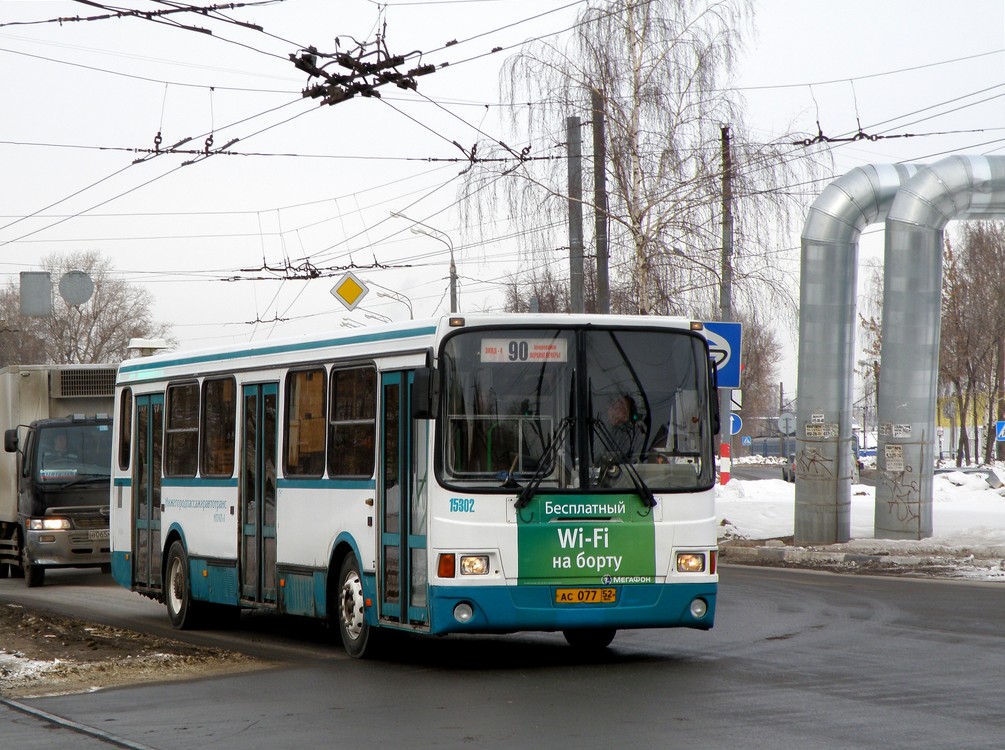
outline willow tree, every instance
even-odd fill
[[[733,262],[734,297],[741,308],[753,309],[767,301],[777,308],[794,309],[794,252],[778,252],[778,238],[788,231],[800,207],[785,188],[806,165],[803,153],[781,143],[755,144],[745,133],[742,101],[728,85],[749,15],[746,1],[695,2],[691,0],[615,0],[587,6],[570,36],[563,44],[546,39],[530,42],[506,62],[501,78],[502,99],[511,105],[508,124],[519,136],[510,141],[530,144],[524,155],[550,155],[542,148],[565,140],[565,119],[573,114],[588,122],[594,117],[591,102],[596,91],[605,123],[612,299],[628,300],[627,312],[717,314],[721,274],[722,125],[731,128],[736,226]],[[565,161],[560,158],[533,160],[525,158],[518,166],[476,162],[467,189],[476,183],[485,199],[472,208],[497,211],[500,188],[506,191],[511,214],[525,227],[545,227],[524,235],[529,253],[540,263],[540,249],[562,246],[567,202]],[[584,165],[585,196],[592,196],[589,167]],[[495,155],[517,152],[497,144]],[[484,156],[491,146],[484,144],[477,151]]]

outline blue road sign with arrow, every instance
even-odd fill
[[[742,429],[742,420],[739,415],[735,413],[730,413],[730,435],[736,435],[740,433]]]
[[[733,322],[705,322],[704,327],[712,358],[716,365],[718,385],[723,388],[740,388],[741,364],[742,324]]]

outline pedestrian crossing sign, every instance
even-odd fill
[[[1005,421],[996,421],[996,442],[1005,442]]]

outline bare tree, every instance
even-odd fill
[[[759,421],[778,416],[777,379],[777,364],[781,358],[781,347],[776,334],[767,323],[756,315],[742,316],[740,321],[743,325],[743,334],[741,360],[743,364],[742,405],[745,427],[748,420],[751,427]]]
[[[612,287],[628,287],[635,312],[716,316],[721,273],[721,169],[720,128],[727,123],[732,131],[737,227],[734,244],[734,281],[738,308],[754,309],[765,304],[791,312],[794,307],[791,257],[777,251],[777,230],[788,228],[798,206],[782,187],[806,161],[789,162],[780,144],[757,145],[745,135],[741,104],[727,84],[747,16],[747,0],[722,0],[712,3],[689,0],[616,0],[583,10],[569,44],[559,47],[547,39],[529,44],[505,65],[502,96],[513,105],[512,128],[526,133],[529,143],[551,143],[565,139],[555,132],[570,113],[591,118],[591,93],[599,92],[606,124]],[[562,223],[553,219],[565,214],[565,161],[525,162],[509,169],[481,161],[468,180],[492,190],[478,191],[485,201],[469,210],[493,210],[500,204],[494,190],[505,189],[513,216],[520,216],[523,226],[545,226],[544,232],[561,232]],[[556,247],[555,238],[527,233],[531,247]],[[492,149],[488,144],[480,144],[478,154]],[[517,106],[530,99],[532,107]]]
[[[167,326],[154,322],[151,311],[151,297],[147,291],[113,276],[110,261],[94,251],[64,255],[54,254],[43,259],[43,268],[51,274],[55,284],[68,271],[81,271],[89,275],[95,284],[91,299],[79,305],[69,305],[59,294],[53,297],[53,315],[46,317],[28,317],[20,315],[20,290],[14,282],[0,292],[0,318],[4,323],[0,336],[0,365],[19,364],[67,364],[116,362],[126,358],[129,339],[137,337],[167,337]]]
[[[989,438],[993,433],[996,409],[1000,419],[1005,418],[1002,403],[1002,333],[1005,329],[1005,303],[1000,298],[1000,280],[1005,270],[1005,224],[997,222],[970,222],[961,225],[956,246],[947,237],[943,265],[942,320],[940,338],[939,372],[944,388],[949,390],[962,426],[957,451],[957,463],[969,462],[982,454],[977,445],[971,457],[967,425],[987,425]],[[991,440],[986,440],[983,452],[986,461],[991,459]]]

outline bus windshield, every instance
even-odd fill
[[[445,484],[485,491],[498,488],[510,492],[532,483],[550,491],[572,490],[623,491],[644,487],[649,491],[690,491],[710,488],[714,481],[707,349],[701,336],[679,329],[590,329],[502,329],[461,331],[445,342],[441,360],[444,372],[443,413],[439,422],[442,449],[441,478]]]

